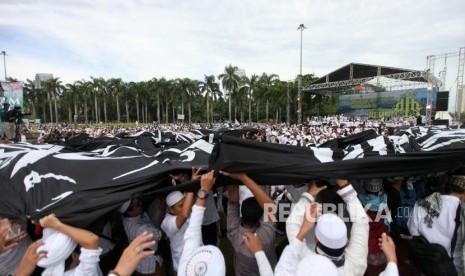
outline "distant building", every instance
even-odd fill
[[[53,78],[53,74],[45,73],[37,73],[35,76],[35,82],[36,88],[41,89],[42,87],[43,82],[47,81]]]

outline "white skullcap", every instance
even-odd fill
[[[44,271],[42,274],[44,276],[60,276],[64,274],[65,266],[65,261],[68,257],[74,250],[77,245],[75,241],[74,241],[68,236],[51,228],[45,228],[43,231],[43,236],[42,240],[43,244],[37,250],[37,252],[43,251],[47,251],[47,257],[40,260],[37,265],[46,269]]]
[[[299,262],[296,272],[295,276],[307,276],[316,275],[321,276],[319,275],[330,276],[339,276],[338,270],[334,263],[326,257],[319,255],[312,255],[307,257],[306,257]]]
[[[331,213],[327,213],[319,217],[317,221],[315,231],[315,235],[319,242],[325,246],[332,249],[339,249],[343,247],[347,244],[347,229],[345,223],[336,215]]]
[[[166,202],[169,208],[170,207],[171,207],[184,198],[184,194],[179,191],[172,191],[166,198]]]
[[[217,246],[208,245],[197,248],[190,257],[188,261],[183,264],[183,267],[179,267],[178,274],[182,276],[195,275],[209,276],[226,275],[225,268],[225,262],[224,257],[222,253]]]

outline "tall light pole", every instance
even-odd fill
[[[286,104],[287,108],[287,125],[290,126],[290,97],[289,84],[289,80],[287,83],[287,106]]]
[[[302,50],[303,30],[308,28],[304,26],[304,24],[300,24],[298,28],[296,29],[301,31],[301,35],[300,54],[300,72],[298,82],[298,115],[297,121],[299,125],[300,124],[302,123],[302,77]]]
[[[1,55],[3,55],[4,66],[4,70],[5,82],[7,81],[7,77],[6,64],[6,58],[5,60],[6,53],[7,52],[4,51],[0,52]]]

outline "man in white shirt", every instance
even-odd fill
[[[170,245],[173,264],[173,269],[177,272],[180,259],[184,245],[184,236],[189,223],[189,217],[191,212],[193,199],[193,192],[189,192],[185,197],[183,193],[176,191],[169,194],[166,199],[168,210],[168,212],[161,224],[161,228],[170,240]]]
[[[463,237],[459,238],[460,243],[455,244],[454,252],[452,252],[452,242],[456,226],[456,218],[461,202],[465,201],[465,176],[461,175],[453,175],[444,190],[445,194],[434,193],[424,199],[420,200],[415,204],[413,212],[408,221],[408,227],[412,236],[422,236],[427,239],[430,243],[434,243],[442,245],[453,259],[457,272],[463,271],[463,254],[456,248],[463,249]],[[462,232],[461,226],[458,226],[458,232]]]
[[[184,237],[184,247],[179,264],[179,270],[177,275],[182,276],[192,275],[215,276],[225,276],[225,263],[224,258],[220,250],[215,246],[209,245],[203,246],[201,236],[201,225],[206,207],[206,199],[211,196],[211,190],[215,182],[214,171],[211,172],[204,174],[201,179],[200,189],[197,194],[197,198],[195,204],[192,209],[191,220]]]
[[[178,270],[179,262],[184,246],[184,235],[189,223],[189,218],[192,208],[193,199],[194,195],[193,192],[188,192],[185,197],[184,194],[178,191],[173,191],[166,198],[167,208],[168,206],[167,213],[161,224],[161,228],[168,238],[169,238],[173,264],[173,269],[177,272]],[[191,177],[185,174],[170,175],[173,180],[183,183],[192,180],[200,179],[200,169],[196,170],[193,167]]]
[[[15,275],[31,275],[36,265],[45,268],[42,276],[83,276],[94,275],[98,276],[102,275],[98,265],[99,263],[99,257],[102,251],[99,247],[99,240],[98,236],[89,231],[71,226],[63,223],[53,214],[40,218],[40,225],[44,228],[42,241],[34,244],[37,248],[37,258],[32,262],[22,261]],[[75,251],[77,243],[81,247],[80,254]]]
[[[301,247],[301,255],[304,257],[316,254],[322,255],[331,259],[338,268],[340,275],[363,275],[367,266],[369,227],[369,219],[360,202],[357,197],[357,193],[352,186],[347,180],[337,179],[338,193],[344,201],[352,223],[350,235],[350,239],[347,238],[347,231],[342,219],[333,214],[326,214],[318,220],[325,219],[315,226],[315,234],[312,239],[316,245],[311,248],[304,246]],[[314,202],[317,195],[320,191],[326,188],[326,186],[320,187],[313,185],[309,187],[308,192],[304,193],[299,201],[294,207],[286,223],[286,230],[290,245],[295,240],[301,228],[308,205]]]

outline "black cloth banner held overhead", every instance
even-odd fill
[[[78,227],[86,227],[120,207],[122,203],[136,195],[146,196],[175,189],[182,190],[196,188],[196,183],[172,187],[169,173],[181,171],[190,172],[192,167],[248,173],[259,185],[299,184],[314,178],[345,178],[354,179],[383,177],[423,175],[457,169],[465,164],[465,129],[452,130],[442,127],[405,129],[396,136],[383,137],[370,131],[339,139],[319,147],[310,148],[264,143],[234,137],[243,132],[224,130],[217,132],[208,131],[204,132],[196,131],[178,133],[166,131],[155,133],[141,133],[106,139],[90,139],[83,137],[61,145],[0,144],[0,215],[4,217],[24,219],[31,217],[36,219],[53,212],[65,222]],[[217,179],[218,185],[228,184],[232,181],[219,175]],[[206,141],[218,140],[222,140],[214,146]]]

